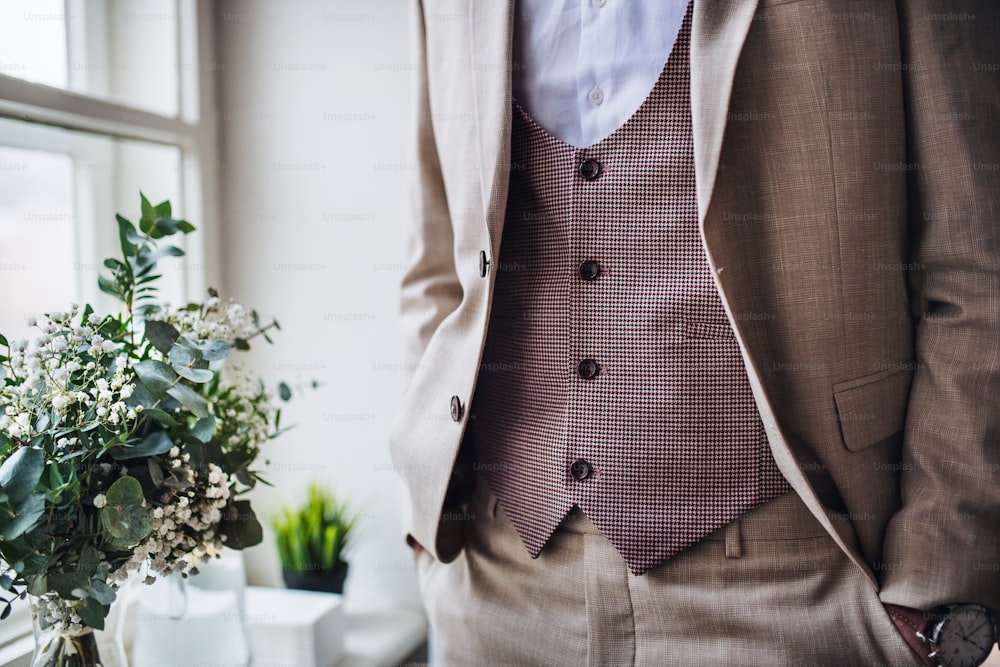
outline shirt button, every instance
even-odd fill
[[[592,4],[593,6],[598,8],[603,7],[606,5],[606,0],[592,0]]]
[[[602,90],[598,88],[593,88],[590,92],[588,96],[589,100],[593,105],[598,106],[602,104],[604,100],[604,94]]]
[[[460,399],[457,395],[450,398],[450,413],[453,421],[458,422],[461,420],[463,412],[463,407]]]
[[[595,180],[601,174],[603,167],[599,161],[592,159],[588,159],[580,164],[578,170],[580,174],[585,180],[590,181]]]
[[[574,480],[578,481],[582,481],[590,477],[593,471],[592,466],[586,460],[578,459],[571,464],[570,469],[570,473]]]
[[[584,359],[578,363],[578,373],[581,378],[589,380],[597,376],[600,368],[599,364],[594,359]]]
[[[579,267],[579,273],[582,279],[587,280],[593,280],[600,276],[602,268],[599,262],[590,260],[581,263]]]

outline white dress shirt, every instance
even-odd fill
[[[536,122],[561,141],[577,147],[585,147],[596,143],[622,126],[644,101],[655,84],[672,48],[689,0],[517,0],[515,8],[512,81],[514,97],[520,105]]]

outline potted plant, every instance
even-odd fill
[[[272,518],[271,523],[274,530],[285,583],[288,588],[337,593],[342,593],[348,569],[343,553],[350,543],[358,517],[348,504],[313,481],[308,487],[306,501],[303,505],[281,508]]]

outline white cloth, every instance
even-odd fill
[[[514,23],[513,88],[514,97],[536,122],[561,141],[577,147],[588,147],[609,135],[626,122],[646,98],[658,79],[673,45],[687,6],[687,0],[517,0]]]

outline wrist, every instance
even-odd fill
[[[997,635],[996,622],[991,611],[977,604],[953,604],[926,611],[898,605],[883,603],[889,616],[908,645],[928,667],[980,666],[987,658],[996,643]]]
[[[889,603],[882,603],[888,614],[905,642],[927,667],[937,667],[937,663],[930,657],[931,648],[927,640],[927,636],[931,623],[932,616],[931,612]]]

